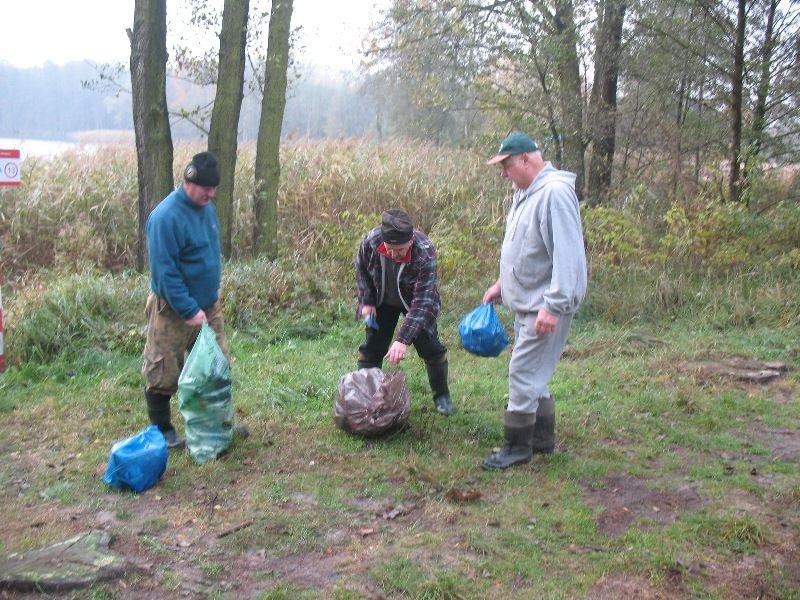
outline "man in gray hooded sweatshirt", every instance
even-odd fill
[[[555,406],[547,385],[554,372],[564,347],[572,320],[585,295],[587,283],[586,262],[578,201],[575,191],[575,174],[555,169],[550,162],[544,162],[535,142],[523,133],[515,132],[504,139],[497,154],[487,164],[500,164],[502,177],[509,179],[515,189],[507,220],[500,262],[500,277],[484,294],[483,303],[501,302],[515,312],[515,342],[509,366],[509,398],[504,417],[504,446],[483,461],[484,469],[501,469],[531,461],[533,452],[550,453],[554,450]]]

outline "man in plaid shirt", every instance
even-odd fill
[[[401,209],[390,209],[382,213],[382,224],[364,235],[356,259],[356,280],[360,313],[366,324],[366,339],[359,349],[358,368],[381,368],[383,360],[387,358],[394,367],[405,358],[408,346],[413,344],[425,364],[437,411],[448,417],[456,412],[449,395],[447,349],[439,340],[436,322],[440,308],[440,300],[437,284],[437,262],[436,251],[430,240],[421,232],[413,228],[409,215]],[[405,316],[395,342],[393,336],[401,313]]]

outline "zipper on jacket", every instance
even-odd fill
[[[398,268],[397,285],[398,295],[401,301],[407,312],[410,312],[410,308],[402,296],[402,292],[400,286],[400,278],[405,267],[407,263],[401,263],[399,270]]]
[[[380,295],[376,307],[381,305],[385,294],[386,286],[386,259],[384,255],[380,254],[379,253],[381,265],[381,288]]]

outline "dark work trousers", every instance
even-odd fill
[[[384,304],[376,308],[376,319],[379,329],[376,330],[366,326],[366,339],[359,349],[359,357],[358,364],[359,368],[381,368],[383,360],[391,345],[394,337],[394,333],[400,314],[406,312],[403,308],[389,306]],[[431,333],[423,331],[418,334],[413,344],[419,356],[428,364],[437,364],[445,361],[447,349],[438,338],[438,334],[435,323]]]

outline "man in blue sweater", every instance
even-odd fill
[[[185,441],[177,435],[170,418],[170,398],[177,390],[179,376],[184,364],[185,354],[191,349],[203,323],[207,322],[215,332],[217,341],[225,354],[229,358],[219,295],[221,276],[221,258],[218,220],[213,201],[220,178],[217,159],[211,152],[203,152],[195,155],[183,172],[183,183],[156,206],[147,220],[146,229],[151,277],[151,289],[146,306],[148,325],[142,371],[146,383],[145,396],[149,420],[161,430],[170,448],[183,446]]]
[[[515,342],[509,366],[509,399],[504,415],[504,446],[483,461],[484,469],[501,469],[530,461],[534,452],[549,453],[554,450],[555,403],[547,388],[564,347],[573,317],[584,298],[587,285],[587,272],[580,213],[575,188],[575,174],[556,169],[543,159],[535,142],[523,133],[515,132],[504,139],[497,154],[487,163],[501,165],[501,175],[513,183],[514,193],[507,220],[500,261],[500,278],[484,292],[483,302],[501,302],[515,312]]]

